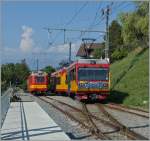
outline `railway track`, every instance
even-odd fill
[[[122,133],[123,134],[125,134],[129,139],[134,140],[149,140],[147,138],[139,134],[137,134],[137,133],[130,130],[129,129],[129,128],[122,124],[109,113],[107,112],[102,104],[97,104],[97,105],[102,113],[114,123],[118,126],[119,126],[120,130]]]
[[[81,112],[79,113],[83,115],[81,116],[83,117],[84,115],[84,120],[82,120],[78,118],[72,114],[71,113],[70,111],[65,110],[59,106],[53,103],[57,101],[56,100],[51,98],[48,98],[54,101],[52,102],[51,100],[51,102],[47,100],[47,96],[46,98],[44,97],[40,97],[38,98],[45,102],[49,104],[64,114],[74,121],[78,123],[87,130],[88,128],[88,132],[90,132],[93,137],[94,135],[96,139],[100,139],[107,140],[111,138],[108,137],[99,130],[94,123],[89,115],[89,114],[86,107],[85,106],[84,104],[83,107],[84,111],[85,109],[84,113],[82,110],[82,113]],[[80,117],[81,115],[80,116],[79,116]]]
[[[88,110],[86,104],[82,103],[83,110],[83,114],[84,112],[86,119],[87,117],[87,121],[89,125],[90,129],[92,133],[97,134],[95,135],[99,138],[103,137],[101,138],[105,139],[111,139],[103,133],[102,132],[97,126],[94,122],[91,116],[91,115]]]
[[[124,112],[125,112],[139,116],[146,118],[149,118],[149,112],[141,109],[128,107],[126,106],[121,105],[112,103],[108,103],[110,104],[104,105],[108,108],[109,108]]]
[[[105,125],[110,126],[108,127],[113,127],[114,129],[119,130],[118,126],[117,126],[114,124],[108,121],[94,115],[90,113],[88,113],[90,116],[96,120],[100,121],[101,122]],[[70,105],[71,104],[68,104],[59,100],[58,100],[48,97],[45,98],[56,101],[61,104],[63,105],[67,105],[66,106],[71,108],[72,109],[73,109],[78,112],[82,113],[84,112],[80,109]],[[84,103],[80,103],[82,104]],[[83,106],[84,105],[82,105],[82,106]]]
[[[105,132],[105,133],[101,131],[101,129],[97,126],[97,122],[94,121],[102,122],[101,123],[110,127],[114,129],[115,131],[113,132],[118,132],[125,136],[127,136],[128,139],[137,140],[149,140],[143,136],[136,133],[130,130],[125,126],[123,125],[119,122],[111,115],[107,112],[103,106],[104,105],[98,104],[96,104],[100,111],[109,121],[94,115],[90,112],[89,111],[86,105],[87,104],[82,103],[82,109],[79,109],[70,105],[59,100],[54,99],[47,96],[48,97],[39,97],[41,100],[49,104],[61,112],[66,115],[71,119],[78,123],[83,127],[89,130],[87,131],[91,133],[91,135],[95,136],[96,139],[101,139],[108,140],[112,139],[107,135],[109,133]],[[70,108],[70,110],[75,110],[73,111],[78,112],[78,114],[82,115],[81,117],[85,116],[84,117],[83,120],[79,119],[80,116],[75,116],[69,111],[65,110],[61,107],[66,106]]]

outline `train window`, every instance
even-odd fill
[[[74,69],[70,71],[70,78],[71,80],[75,80],[76,76],[76,74],[75,69]]]
[[[41,83],[45,81],[44,77],[42,76],[37,76],[36,78],[36,82],[39,83]]]
[[[108,80],[108,76],[109,70],[106,68],[79,68],[78,73],[78,79],[81,80]]]
[[[57,77],[56,80],[56,84],[60,84],[60,77]]]

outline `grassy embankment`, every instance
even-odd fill
[[[109,101],[110,101],[126,105],[131,106],[139,107],[141,108],[148,109],[149,105],[149,49],[142,50],[139,48],[132,52],[125,58],[112,64],[110,69],[111,73],[111,96],[110,94]]]

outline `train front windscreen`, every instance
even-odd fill
[[[37,76],[36,79],[36,83],[41,83],[45,82],[45,78],[42,76]]]
[[[109,69],[107,68],[79,68],[78,73],[78,80],[81,81],[95,81],[106,80],[107,82],[109,75]]]

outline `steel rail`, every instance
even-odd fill
[[[99,135],[96,133],[92,131],[91,132],[91,128],[83,122],[80,120],[76,118],[71,114],[69,113],[71,112],[68,112],[57,106],[51,102],[46,100],[44,99],[46,98],[43,98],[39,97],[39,99],[50,105],[56,109],[61,112],[65,115],[69,117],[71,119],[78,123],[87,129],[88,129],[91,134],[94,135],[100,139],[104,139],[104,137]],[[107,139],[109,139],[108,137]]]
[[[139,116],[146,118],[149,118],[149,116],[148,114],[147,116],[148,112],[141,110],[139,110],[135,111],[137,109],[135,108],[128,108],[122,105],[112,104],[113,103],[105,105],[107,107],[112,109],[112,108],[117,110],[125,112]],[[144,114],[138,113],[136,112],[142,112],[146,114]],[[130,110],[134,110],[134,113],[133,111],[132,111]]]
[[[106,135],[101,132],[103,131],[100,131],[100,130],[93,121],[86,106],[86,104],[82,103],[83,109],[83,111],[87,119],[87,121],[91,126],[90,125],[91,129],[91,132],[95,133],[98,137],[103,137],[103,139],[110,139],[108,140],[112,139],[106,136]]]
[[[120,128],[121,132],[127,136],[129,138],[133,140],[147,140],[149,139],[137,133],[135,133],[135,132],[130,130],[129,128],[122,124],[110,114],[107,112],[102,104],[96,104],[100,110],[101,112],[102,110],[102,113],[112,121],[112,122],[117,124]]]
[[[113,103],[109,103],[109,104],[122,107],[123,108],[125,108],[133,110],[141,111],[142,112],[149,113],[149,111],[146,111],[146,110],[134,107],[127,106],[120,104]]]
[[[108,121],[96,116],[91,113],[89,113],[90,116],[96,120],[100,121],[102,124],[103,122],[103,124],[116,129],[116,131],[119,131],[121,129],[119,127],[112,123]],[[73,109],[73,110],[77,110],[75,111],[82,113],[83,111],[66,103],[59,100],[54,99],[46,96],[46,98],[47,98],[51,100],[53,100],[63,105],[65,105]]]

